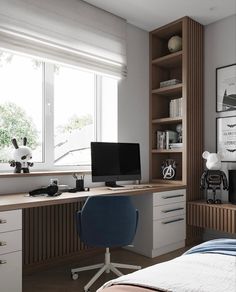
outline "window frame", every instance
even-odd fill
[[[54,162],[54,97],[54,66],[57,64],[64,66],[70,67],[81,71],[90,72],[94,73],[94,141],[101,141],[102,133],[102,83],[103,75],[108,76],[101,73],[96,72],[76,66],[71,65],[65,63],[61,64],[57,62],[51,62],[47,60],[43,60],[36,56],[28,56],[34,58],[42,62],[42,123],[42,162],[34,162],[34,165],[30,172],[64,171],[74,170],[81,171],[91,171],[91,164],[83,165],[55,165]],[[0,173],[5,173],[9,171],[12,171],[12,167],[7,163],[0,163]],[[118,82],[119,78],[112,76],[115,79],[117,79],[117,99],[118,97]],[[12,52],[13,54],[22,55],[27,56],[27,55],[17,52]],[[118,130],[118,124],[117,126],[117,132]]]

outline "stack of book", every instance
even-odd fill
[[[163,131],[157,131],[157,149],[166,149],[166,133]]]
[[[183,147],[183,143],[169,143],[170,150],[171,149],[178,149]]]
[[[183,99],[182,97],[180,98],[171,100],[169,106],[169,116],[172,118],[178,117],[182,117],[183,111]]]
[[[180,144],[178,143],[177,143],[177,139],[178,135],[177,132],[171,130],[167,130],[165,131],[157,131],[157,149],[170,149],[170,145],[173,144]]]
[[[181,80],[175,79],[170,79],[172,80],[161,81],[160,84],[160,88],[161,88],[174,85],[181,83]]]

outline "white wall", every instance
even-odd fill
[[[216,113],[216,68],[219,67],[231,64],[236,63],[236,15],[235,15],[206,26],[205,27],[205,81],[204,104],[204,142],[204,149],[212,152],[216,152],[216,118],[219,117],[228,115],[229,116],[236,115],[236,111],[233,111],[221,113]],[[223,163],[223,170],[227,173],[227,169],[236,169],[236,163]],[[227,192],[225,192],[222,199],[226,201],[228,200]]]
[[[219,67],[231,64],[236,63],[236,14],[209,25],[205,26],[205,74],[204,78],[205,80],[204,105],[204,149],[212,152],[216,152],[216,117],[229,116],[236,115],[236,111],[233,111],[221,113],[216,113],[216,68]],[[233,236],[228,234],[224,234],[210,230],[207,230],[204,236],[207,239],[218,237]],[[236,162],[234,163],[223,163],[222,169],[227,173],[228,169],[236,169]],[[221,198],[225,201],[228,201],[228,193],[224,192]]]
[[[149,57],[149,48],[148,33],[131,25],[127,24],[127,51],[128,73],[128,77],[120,82],[118,90],[118,139],[122,142],[139,142],[141,145],[141,155],[142,173],[143,181],[148,181],[149,161],[148,155],[149,139],[149,120],[148,116],[149,102],[149,93],[148,89],[149,85],[149,71],[148,67]],[[38,177],[0,178],[0,194],[23,192],[27,192],[35,188],[48,185],[51,178],[56,176],[40,176]],[[57,176],[60,184],[67,184],[73,188],[75,183],[71,175],[64,176]],[[85,186],[97,186],[91,183],[91,176],[85,176]]]
[[[141,155],[142,179],[144,181],[148,181],[149,177],[149,34],[145,31],[143,31],[132,25],[127,25],[127,37],[128,41],[127,46],[127,55],[128,77],[122,81],[119,87],[118,115],[118,140],[121,142],[136,142],[140,143]]]

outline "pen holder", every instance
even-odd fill
[[[84,187],[84,180],[82,179],[76,179],[76,190],[79,191],[84,191],[85,190]]]

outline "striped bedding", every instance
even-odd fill
[[[218,239],[204,243],[192,248],[181,256],[170,261],[158,264],[152,266],[118,278],[105,283],[97,292],[149,292],[154,291],[177,292],[236,292],[236,239]]]

